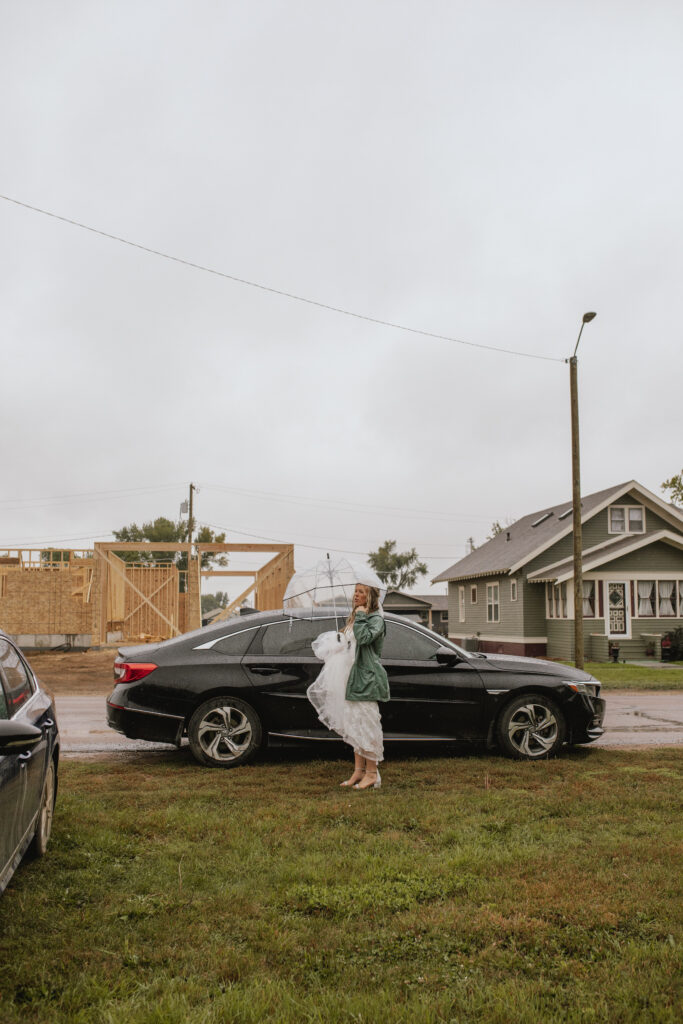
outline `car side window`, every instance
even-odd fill
[[[21,658],[15,648],[4,639],[0,639],[0,670],[5,680],[8,717],[12,717],[32,695],[33,687],[27,671]]]
[[[311,648],[312,641],[322,633],[335,628],[335,620],[309,620],[293,618],[279,621],[263,626],[248,654],[268,657],[290,657],[294,656],[315,657]],[[343,622],[339,619],[339,627],[343,627]]]
[[[255,637],[258,627],[252,627],[252,628],[229,634],[222,638],[213,645],[212,650],[219,653],[230,656],[242,656],[246,653]]]
[[[417,630],[393,621],[387,621],[387,631],[381,659],[403,661],[421,661],[434,660],[439,646],[434,640]]]

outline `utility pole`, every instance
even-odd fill
[[[188,542],[192,544],[192,536],[194,524],[193,515],[193,496],[196,489],[194,484],[190,482],[189,489],[189,507],[188,530]]]
[[[578,367],[577,352],[583,328],[586,324],[595,318],[596,312],[588,312],[583,315],[581,326],[573,355],[568,361],[570,370],[571,435],[572,439],[572,496],[573,518],[573,564],[574,586],[574,630],[575,666],[581,670],[584,666],[583,580],[582,571],[582,534],[581,511],[580,456],[578,395]]]

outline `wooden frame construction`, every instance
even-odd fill
[[[292,544],[143,542],[96,542],[92,551],[60,549],[5,549],[0,551],[0,624],[9,634],[42,638],[41,645],[52,646],[60,643],[57,637],[80,637],[79,643],[94,646],[125,642],[167,639],[201,626],[201,577],[238,576],[253,578],[249,586],[220,613],[219,619],[228,618],[251,593],[259,611],[281,607],[286,586],[294,571],[294,549]],[[240,552],[274,555],[264,566],[252,569],[201,569],[202,554],[226,554]],[[180,593],[180,571],[175,563],[128,562],[119,556],[124,552],[152,553],[157,552],[184,552],[187,556],[186,591]]]

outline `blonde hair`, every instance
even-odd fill
[[[380,592],[378,588],[362,585],[365,586],[368,592],[367,607],[368,615],[378,611],[380,606]],[[345,631],[352,627],[355,620],[356,608],[353,607],[345,625]]]

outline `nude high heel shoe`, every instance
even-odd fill
[[[355,788],[356,783],[357,783],[363,779],[365,772],[365,759],[356,755],[355,756],[354,772],[353,772],[351,777],[339,784],[343,788]]]
[[[356,790],[365,790],[370,788],[379,789],[381,786],[381,777],[378,769],[374,772],[366,772],[361,781],[352,787]]]

